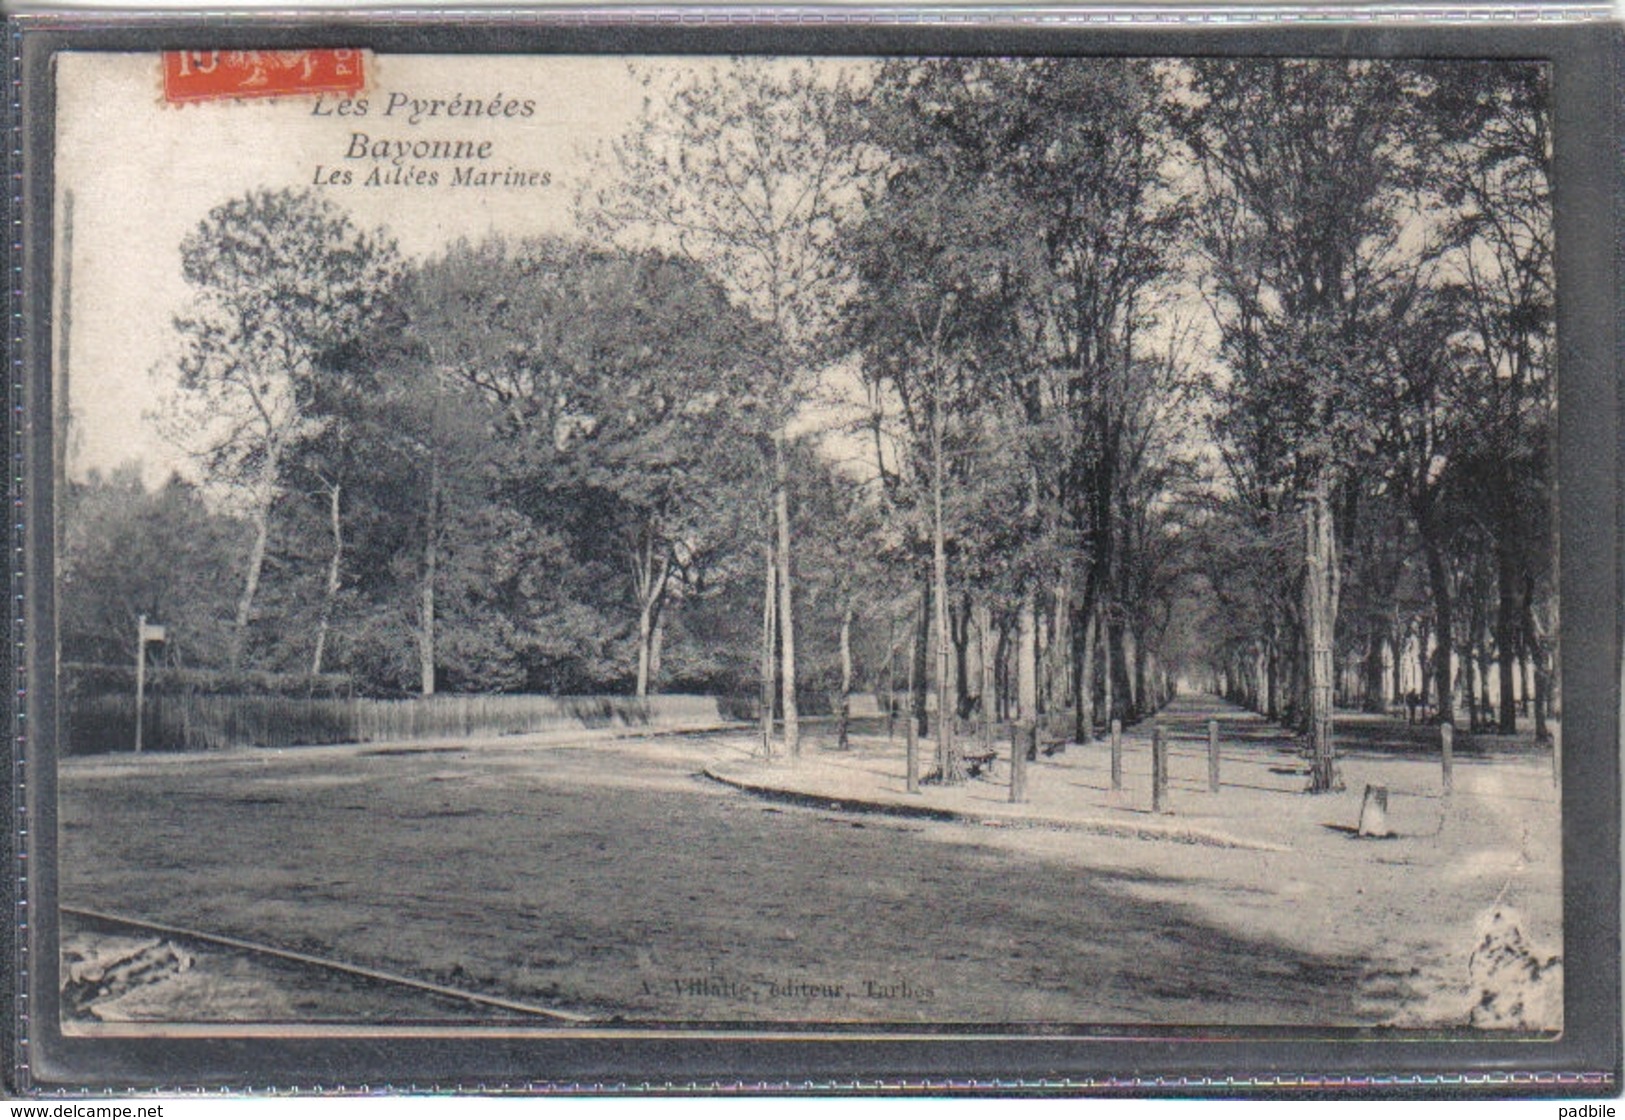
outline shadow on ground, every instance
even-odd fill
[[[250,769],[204,757],[187,766],[65,768],[61,780],[63,902],[289,948],[470,990],[624,1021],[1232,1025],[1267,1024],[1367,1025],[1384,1021],[1385,1009],[1361,997],[1370,967],[1360,959],[1312,954],[1203,923],[1193,908],[1140,895],[1180,885],[1169,877],[1096,871],[1078,859],[1048,859],[1007,842],[985,843],[967,825],[900,821],[770,805],[690,780],[704,742],[651,758],[630,747],[555,752],[512,742],[454,754],[370,755],[360,751],[287,752]],[[187,1017],[220,1017],[194,1005]]]

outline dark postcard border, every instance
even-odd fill
[[[25,623],[23,719],[13,723],[20,811],[7,835],[26,888],[24,937],[15,956],[31,966],[11,1029],[22,1065],[11,1072],[23,1092],[170,1091],[224,1087],[250,1091],[456,1090],[585,1093],[775,1092],[933,1093],[1596,1096],[1617,1093],[1621,1069],[1619,904],[1621,645],[1625,576],[1620,567],[1621,409],[1617,323],[1625,305],[1621,290],[1619,27],[1596,23],[1440,27],[1422,25],[1070,28],[862,25],[863,13],[823,11],[821,24],[680,26],[598,22],[559,13],[527,19],[464,12],[445,22],[362,17],[313,22],[240,17],[212,19],[22,17],[11,20],[10,104],[21,107],[9,160],[24,198],[12,217],[12,252],[13,366],[13,532]],[[160,1040],[67,1038],[60,1033],[56,1004],[54,699],[49,652],[37,638],[54,632],[50,489],[53,58],[56,51],[251,47],[365,46],[379,52],[1264,55],[1546,59],[1554,65],[1554,200],[1559,292],[1559,414],[1562,652],[1566,699],[1563,771],[1566,1030],[1556,1041],[1414,1040],[1397,1031],[1141,1029],[1127,1039],[888,1039],[884,1027],[853,1038],[696,1037],[692,1031],[648,1038],[497,1037],[474,1030],[455,1040],[369,1038]]]

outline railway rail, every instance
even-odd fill
[[[377,983],[391,985],[480,1006],[572,1024],[596,1022],[593,1016],[434,983],[391,972],[234,937],[112,913],[62,905],[59,913],[106,926],[121,927],[195,943],[248,953],[317,968]]]

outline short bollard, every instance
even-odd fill
[[[1215,793],[1219,792],[1220,786],[1220,766],[1218,742],[1218,721],[1211,718],[1208,722],[1208,772],[1210,792]]]
[[[1153,727],[1152,749],[1153,773],[1153,812],[1158,813],[1169,812],[1167,791],[1168,777],[1166,744],[1163,736],[1162,727]]]
[[[1453,725],[1447,722],[1440,725],[1441,744],[1442,782],[1443,792],[1447,797],[1453,793],[1453,738],[1454,730]]]
[[[1357,831],[1358,836],[1374,838],[1389,838],[1392,834],[1387,825],[1386,814],[1388,803],[1388,791],[1386,787],[1367,784],[1365,791]]]
[[[1020,803],[1026,801],[1026,766],[1028,751],[1036,741],[1037,731],[1035,726],[1022,724],[1018,724],[1013,731],[1011,749],[1011,775],[1009,797],[1010,803]]]
[[[1111,788],[1115,793],[1122,790],[1122,765],[1121,720],[1114,717],[1110,722],[1111,774]]]

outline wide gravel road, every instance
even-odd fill
[[[748,746],[742,735],[542,744],[517,738],[458,743],[67,760],[60,775],[62,903],[233,936],[610,1020],[1051,1024],[1364,1024],[1382,1013],[1358,1002],[1362,962],[1312,954],[1203,923],[1196,909],[1177,902],[1178,882],[1090,866],[1093,837],[840,813],[770,804],[694,776],[706,759]],[[1222,858],[1209,849],[1188,849],[1192,860]]]

